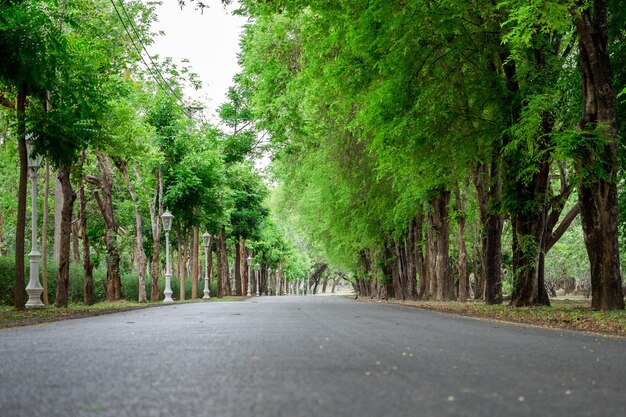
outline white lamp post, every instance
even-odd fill
[[[205,266],[204,285],[204,289],[203,293],[204,293],[203,299],[210,299],[209,277],[208,276],[208,265],[209,249],[211,237],[210,233],[206,232],[202,235],[203,241],[203,245],[205,249]]]
[[[248,268],[247,287],[247,294],[246,294],[249,298],[251,295],[251,266],[252,258],[250,255],[247,259]]]
[[[163,301],[167,303],[175,301],[172,299],[171,280],[170,256],[169,249],[169,233],[171,229],[172,225],[172,221],[174,217],[170,212],[166,210],[161,216],[163,222],[163,226],[166,234],[166,270],[165,279],[166,277],[165,288],[166,286],[164,293],[165,297]]]
[[[268,267],[267,270],[267,295],[270,296],[271,296],[271,284],[270,286],[271,280],[270,281],[271,273],[271,268]]]
[[[39,280],[39,263],[41,256],[37,246],[37,186],[38,170],[42,159],[41,155],[33,155],[33,147],[32,136],[29,134],[26,139],[28,158],[28,167],[30,172],[32,188],[31,189],[31,227],[32,231],[31,240],[31,251],[28,256],[30,260],[30,278],[26,290],[29,298],[26,304],[26,308],[43,308],[44,306],[40,298],[43,290]]]
[[[259,279],[260,267],[259,263],[256,263],[255,267],[256,283],[256,295],[257,297],[260,295],[259,290]]]

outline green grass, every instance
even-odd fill
[[[517,308],[506,305],[487,305],[479,301],[461,302],[409,301],[400,301],[390,300],[390,302],[422,308],[478,318],[491,319],[554,328],[594,332],[622,336],[626,336],[626,310],[604,312],[591,310],[589,300],[551,300],[552,307],[523,307]]]
[[[51,305],[41,309],[35,309],[17,310],[13,307],[9,306],[0,306],[0,328],[35,324],[72,318],[88,317],[140,308],[153,307],[165,304],[163,302],[147,303],[142,303],[127,301],[120,301],[118,302],[102,302],[89,306],[79,303],[70,304],[67,308],[58,308]],[[217,302],[223,302],[242,301],[244,297],[229,296],[221,298],[213,297],[208,301],[199,299],[197,300],[185,300],[181,303]],[[182,304],[177,300],[174,304]]]

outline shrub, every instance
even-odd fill
[[[15,280],[15,258],[5,256],[0,258],[0,304],[7,305],[13,305],[14,300]],[[70,267],[70,273],[68,295],[70,303],[79,303],[83,301],[84,272],[81,265],[72,264]],[[105,296],[105,285],[106,271],[99,269],[93,272],[94,278],[94,302],[99,302],[104,300]],[[54,262],[47,263],[48,279],[48,295],[50,303],[54,303],[56,292],[56,283],[57,267]],[[29,278],[29,260],[26,259],[25,283],[28,284]],[[42,264],[39,268],[43,268]]]
[[[15,278],[14,274],[15,264],[14,258],[9,256],[0,256],[0,305],[13,305],[14,299],[14,290]],[[83,303],[84,273],[82,265],[71,264],[70,269],[69,292],[68,296],[71,303]],[[136,273],[126,273],[121,276],[122,292],[125,300],[138,301],[138,277]],[[106,269],[102,267],[93,270],[93,294],[94,302],[101,302],[105,300],[106,292]],[[48,272],[48,291],[50,303],[54,303],[56,292],[56,280],[57,268],[55,262],[49,262],[47,266]],[[173,276],[171,283],[173,293],[172,298],[179,300],[179,280]],[[151,288],[151,279],[149,274],[146,278],[146,287],[147,299],[150,300]],[[191,280],[187,279],[185,283],[186,293],[186,300],[191,297]],[[211,297],[217,295],[215,279],[211,284]],[[200,279],[198,290],[199,299],[203,296],[202,292],[204,283]],[[165,278],[162,276],[158,282],[162,292],[165,287]],[[29,278],[29,265],[27,260],[26,264],[25,279],[27,285]]]

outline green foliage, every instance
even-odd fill
[[[15,279],[15,261],[14,257],[10,257],[0,256],[0,305],[13,305],[13,299]],[[70,267],[70,285],[68,291],[68,297],[71,302],[78,303],[83,301],[83,270],[81,266],[72,264]],[[105,300],[105,283],[106,271],[101,270],[94,270],[94,300],[97,302]],[[56,293],[56,278],[57,268],[55,264],[50,262],[47,267],[49,279],[48,290],[49,300],[53,301]],[[26,259],[26,270],[25,275],[28,280],[29,274],[29,263]],[[42,266],[44,265],[40,265],[40,274]]]

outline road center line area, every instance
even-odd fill
[[[622,416],[626,407],[626,340],[476,320],[399,306],[360,303],[339,297],[254,297],[243,302],[201,303],[168,306],[0,331],[0,414],[4,417],[41,416],[129,416],[303,417],[460,416]]]

